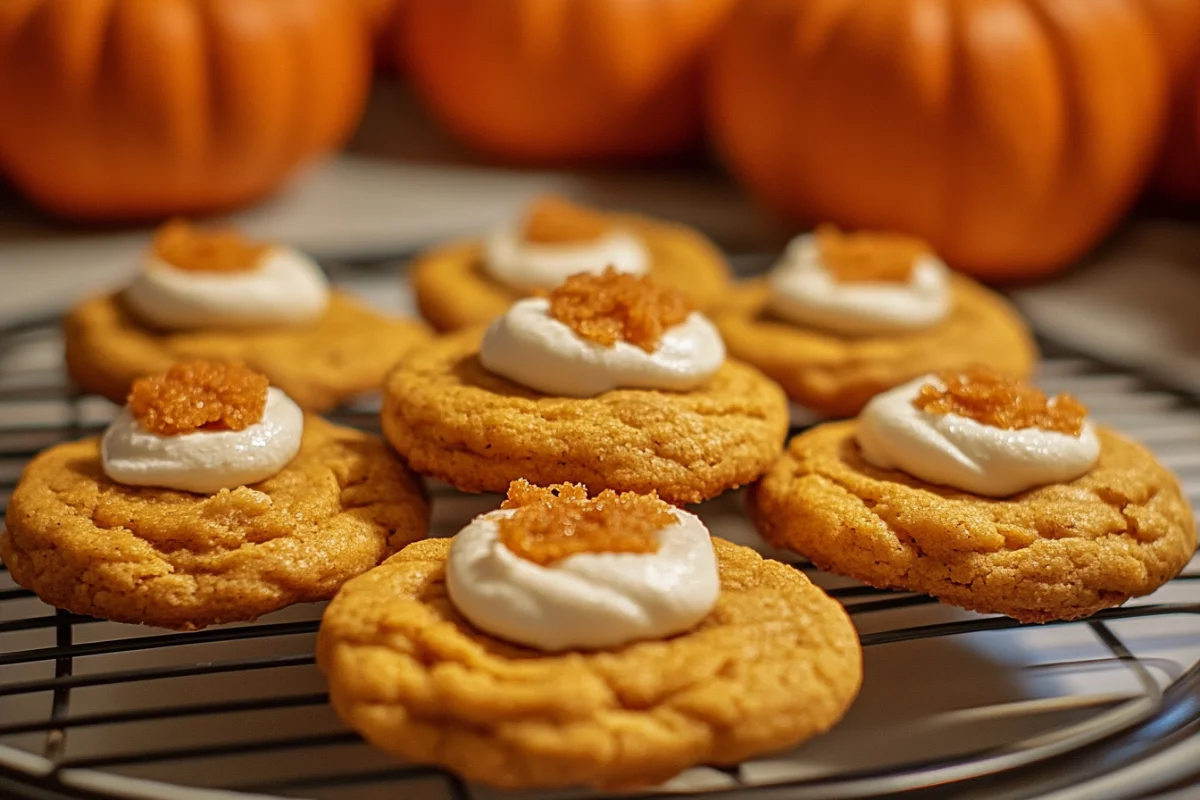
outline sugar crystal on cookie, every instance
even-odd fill
[[[692,310],[683,294],[672,288],[664,286],[647,277],[640,277],[618,272],[610,267],[601,275],[584,274],[574,275],[549,294],[549,312],[552,317],[572,328],[579,336],[608,347],[625,340],[647,352],[653,352],[668,329],[685,321]]]
[[[660,548],[656,532],[677,522],[671,507],[653,495],[607,490],[590,499],[585,486],[574,484],[560,484],[542,488],[519,479],[511,484],[502,508],[515,510],[514,514],[499,521],[500,539],[507,548],[520,557],[541,565],[548,565],[578,553],[655,553]]]
[[[932,414],[952,414],[969,418],[988,426],[1009,430],[1036,428],[1077,436],[1081,434],[1088,409],[1070,394],[1063,393],[1050,398],[1040,390],[1007,373],[977,364],[962,370],[950,370],[936,374],[941,386],[931,383],[924,384],[912,404],[918,409]]]
[[[551,245],[582,244],[596,241],[608,233],[611,226],[605,215],[591,209],[571,203],[563,198],[551,195],[541,198],[532,205],[526,217],[523,229],[523,236],[526,242]]]
[[[840,283],[874,282],[903,283],[910,280],[919,259],[931,253],[928,245],[921,239],[901,234],[868,232],[844,233],[831,225],[822,225],[817,228],[815,235],[823,266]]]
[[[249,241],[233,230],[225,229],[202,230],[182,221],[176,220],[165,224],[154,237],[153,247],[155,254],[163,261],[179,269],[194,272],[228,273],[249,271],[255,269],[271,246]]]
[[[202,430],[243,430],[262,420],[267,401],[268,379],[243,365],[200,361],[175,364],[167,372],[135,380],[129,399],[130,412],[144,429],[157,435],[172,436]]]

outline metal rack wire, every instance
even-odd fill
[[[170,633],[121,625],[49,609],[0,570],[0,796],[36,799],[138,797],[218,798],[222,791],[319,798],[428,797],[483,800],[499,796],[438,769],[398,764],[370,749],[333,718],[313,663],[312,642],[321,609],[312,606],[289,609],[252,624],[225,626],[192,633]],[[692,769],[667,790],[771,798],[1028,796],[1074,785],[1170,751],[1183,741],[1200,741],[1200,647],[1186,657],[1154,655],[1166,643],[1200,643],[1200,572],[1193,568],[1153,597],[1079,622],[1034,626],[949,609],[924,596],[878,591],[816,573],[810,565],[797,563],[851,609],[867,656],[867,687],[896,671],[937,671],[946,658],[963,657],[979,684],[944,707],[904,706],[891,717],[896,736],[871,739],[875,698],[864,694],[859,724],[849,721],[823,743],[730,769]],[[44,446],[100,431],[112,412],[106,403],[72,394],[59,368],[55,321],[40,320],[0,331],[0,500],[6,503],[24,462]],[[1077,354],[1051,350],[1042,383],[1078,393],[1099,416],[1146,440],[1180,476],[1194,503],[1200,500],[1200,399],[1140,379]],[[435,486],[435,534],[445,534],[494,502]],[[703,509],[717,534],[753,541],[731,498]],[[1005,661],[1029,637],[1048,639],[1066,656],[1035,655],[1027,666]],[[1076,689],[1076,672],[1119,674],[1118,690]],[[367,404],[334,415],[343,423],[374,429],[374,410]],[[1056,690],[1028,693],[1008,685],[1010,671],[1026,682],[1054,674]],[[922,703],[945,693],[913,673],[904,682]],[[1161,784],[1186,785],[1189,769],[1163,767]],[[1011,637],[981,650],[960,647],[962,640],[1002,635]]]

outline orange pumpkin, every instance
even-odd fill
[[[391,69],[397,66],[395,37],[403,0],[361,0],[364,6],[370,32],[374,41],[376,65],[383,69]]]
[[[300,166],[336,147],[354,129],[369,85],[369,52],[360,12],[341,0],[5,0],[0,5],[0,158],[13,182],[37,203],[64,216],[89,219],[123,219],[209,212],[252,202],[275,189]]]
[[[802,222],[831,221],[850,228],[893,229],[923,236],[957,267],[989,279],[1029,278],[1060,268],[1082,255],[1113,226],[1142,186],[1161,133],[1166,91],[1162,47],[1139,0],[744,0],[715,46],[708,96],[711,126],[732,170],[769,205]]]
[[[1154,179],[1155,188],[1167,196],[1182,200],[1200,201],[1200,0],[1143,0],[1155,23],[1166,51],[1171,77],[1171,109],[1168,130]]]
[[[696,141],[700,123],[700,70],[703,51],[736,0],[411,0],[406,0],[401,38],[402,60],[416,89],[448,129],[477,148],[509,159],[548,162],[655,156],[680,149]]]

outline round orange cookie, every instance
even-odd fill
[[[387,373],[413,346],[431,338],[427,328],[417,321],[386,318],[346,295],[334,291],[324,317],[313,326],[241,330],[164,332],[148,329],[124,309],[119,295],[99,296],[72,309],[65,322],[66,363],[71,377],[84,389],[123,403],[135,378],[165,370],[178,361],[198,358],[223,361],[240,361],[265,375],[306,410],[323,412],[355,396],[378,389]]]
[[[728,360],[705,386],[688,392],[617,390],[582,399],[542,395],[485,370],[477,359],[482,330],[476,329],[455,333],[414,351],[390,376],[385,387],[382,423],[385,436],[416,471],[442,479],[462,490],[504,492],[512,481],[523,478],[540,485],[569,482],[584,483],[593,493],[606,489],[647,493],[656,490],[661,498],[675,504],[699,502],[762,476],[780,452],[787,430],[787,402],[778,387],[749,366]]]
[[[631,644],[612,651],[547,654],[498,641],[476,630],[455,611],[447,597],[444,572],[451,541],[432,539],[408,547],[380,567],[346,585],[325,612],[318,640],[318,662],[328,677],[332,702],[341,717],[374,745],[409,760],[448,767],[471,779],[506,788],[558,787],[583,784],[618,787],[657,783],[695,764],[734,764],[757,754],[789,747],[831,728],[845,713],[861,683],[861,653],[855,630],[844,610],[798,571],[721,540],[713,539],[720,568],[721,592],[716,606],[696,629],[664,640]]]
[[[878,587],[925,592],[951,604],[986,613],[1000,613],[1028,622],[1080,618],[1151,592],[1181,571],[1196,548],[1195,521],[1175,479],[1144,447],[1100,427],[1101,454],[1093,471],[1067,484],[1046,486],[1001,499],[986,498],[922,482],[904,473],[876,468],[862,460],[855,437],[856,421],[824,424],[793,439],[781,461],[747,495],[750,514],[768,543],[800,552],[819,566]]]
[[[721,332],[731,355],[757,367],[781,385],[792,400],[820,414],[832,417],[853,417],[874,395],[927,373],[981,363],[1024,377],[1031,373],[1038,359],[1037,348],[1023,320],[1006,300],[964,276],[954,275],[951,281],[953,305],[949,316],[935,328],[913,333],[871,337],[845,337],[790,323],[774,316],[767,308],[769,289],[765,281],[750,282],[737,290],[729,302],[710,313]]]
[[[418,257],[411,267],[411,279],[422,316],[439,331],[450,331],[486,323],[504,313],[511,304],[528,294],[500,283],[488,275],[482,267],[483,245],[478,239],[441,246]],[[729,270],[723,255],[708,239],[689,227],[633,215],[615,214],[609,216],[613,223],[636,234],[646,246],[651,258],[650,275],[660,282],[683,292],[693,306],[702,311],[714,305],[728,292],[730,283]]]
[[[407,544],[425,536],[429,510],[419,482],[378,438],[309,416],[306,420],[300,452],[279,474],[252,486],[222,491],[210,497],[163,489],[133,487],[114,483],[102,472],[98,437],[61,445],[42,453],[30,463],[13,493],[7,512],[7,530],[0,535],[0,554],[15,580],[51,604],[69,611],[119,621],[185,629],[254,618],[294,603],[329,599],[347,579],[364,572]]]

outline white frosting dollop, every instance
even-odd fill
[[[320,318],[328,305],[330,293],[328,282],[319,266],[305,254],[290,248],[272,247],[255,268],[236,272],[204,272],[177,268],[151,252],[147,255],[141,272],[124,292],[124,300],[133,313],[150,326],[164,330],[229,329],[309,324]]]
[[[770,288],[769,309],[788,321],[846,336],[873,336],[917,330],[934,326],[947,316],[951,303],[948,268],[941,260],[931,255],[922,257],[915,265],[909,280],[904,283],[874,282],[841,283],[823,264],[816,236],[802,234],[791,241],[784,256],[767,277]]]
[[[709,532],[696,515],[674,509],[678,523],[658,531],[659,551],[652,553],[577,553],[545,567],[516,555],[500,541],[498,520],[516,511],[501,510],[479,516],[455,536],[446,569],[447,590],[457,610],[476,627],[500,638],[547,651],[614,648],[636,640],[659,639],[693,628],[714,608],[719,592],[719,574]]]
[[[857,438],[864,459],[877,467],[902,470],[921,480],[985,496],[1003,497],[1047,484],[1069,482],[1090,471],[1099,457],[1100,446],[1093,423],[1087,419],[1080,436],[1034,428],[1007,430],[989,426],[960,415],[927,413],[912,405],[926,383],[942,384],[932,375],[912,381],[873,398],[859,416]]]
[[[101,444],[102,465],[106,476],[119,483],[135,486],[151,486],[205,494],[252,484],[274,476],[296,456],[302,441],[304,422],[303,411],[280,389],[270,387],[262,420],[240,431],[200,431],[172,436],[163,436],[145,430],[126,407],[106,431]]]
[[[610,265],[617,272],[643,276],[650,268],[650,255],[642,241],[632,233],[617,228],[595,241],[577,244],[554,244],[532,243],[525,240],[519,227],[511,226],[496,230],[485,238],[483,267],[492,277],[504,284],[526,292],[557,287],[571,275],[583,273],[600,274]]]
[[[583,338],[570,327],[549,315],[549,301],[545,298],[530,298],[516,302],[505,315],[495,320],[484,335],[479,359],[486,369],[542,393],[570,397],[590,397],[619,388],[635,388],[684,391],[697,387],[712,377],[725,360],[725,346],[717,329],[705,316],[693,311],[684,322],[667,330],[654,352],[648,352],[628,342],[619,341],[608,347]]]

